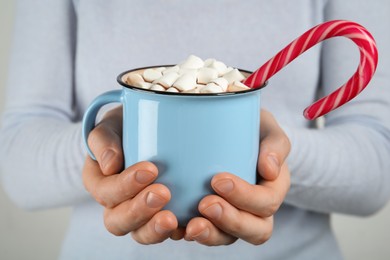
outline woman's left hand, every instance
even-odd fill
[[[290,183],[290,173],[285,160],[290,150],[290,143],[288,138],[279,126],[273,116],[268,112],[262,109],[261,116],[261,137],[260,150],[258,162],[258,172],[260,176],[258,184],[254,185],[248,183],[233,174],[227,173],[221,173],[214,176],[211,182],[212,187],[218,195],[209,195],[202,199],[198,206],[200,213],[204,216],[192,219],[188,224],[185,231],[185,239],[189,241],[194,240],[202,244],[210,246],[233,244],[237,239],[242,239],[254,245],[259,245],[267,241],[271,236],[273,229],[273,216],[282,203],[289,189]]]

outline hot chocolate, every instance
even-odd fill
[[[241,82],[246,78],[238,69],[226,66],[223,62],[212,59],[203,60],[196,56],[190,55],[187,59],[177,65],[169,67],[155,67],[137,71],[133,71],[125,75],[125,82],[134,87],[156,91],[183,93],[190,93],[207,94],[212,93],[235,92],[248,90],[251,89]]]

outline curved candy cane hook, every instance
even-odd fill
[[[270,78],[280,70],[300,55],[318,43],[322,41],[333,37],[342,36],[349,38],[359,47],[360,53],[360,62],[356,72],[346,83],[329,95],[320,99],[305,109],[303,114],[306,118],[311,120],[323,115],[339,107],[352,99],[356,96],[367,86],[374,74],[378,63],[378,53],[375,41],[372,35],[362,26],[354,22],[341,20],[329,21],[312,28],[292,42],[247,78],[244,82],[248,87],[255,88],[259,88]]]

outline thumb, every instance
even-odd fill
[[[122,107],[118,107],[106,113],[106,114],[102,120],[91,132],[88,137],[88,144],[92,152],[95,156],[104,175],[111,175],[120,172],[123,168],[124,159],[123,161],[122,140]]]
[[[260,175],[266,180],[272,181],[276,179],[279,175],[280,170],[286,159],[290,151],[290,142],[287,136],[281,128],[275,119],[272,114],[267,111],[262,109],[261,114],[261,135],[260,152],[258,162],[258,170]]]

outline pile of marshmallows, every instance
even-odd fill
[[[241,82],[246,78],[239,70],[231,67],[228,67],[223,63],[214,59],[208,59],[204,61],[200,58],[191,54],[186,60],[175,66],[171,67],[165,67],[149,68],[139,72],[129,73],[126,79],[126,83],[132,86],[144,89],[149,89],[155,91],[159,91],[189,93],[213,93],[234,92],[247,90],[251,89]]]

